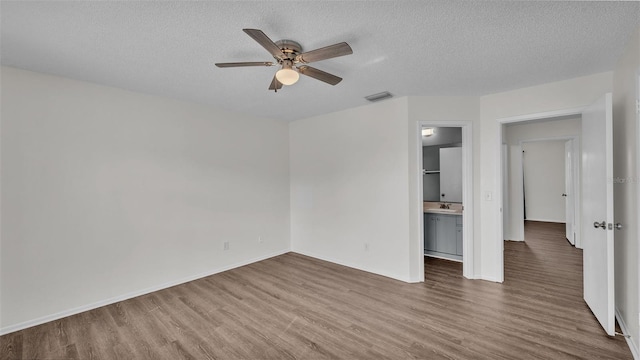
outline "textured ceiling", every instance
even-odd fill
[[[366,104],[364,96],[387,90],[396,96],[419,95],[482,95],[611,70],[634,29],[640,26],[640,2],[592,2],[376,1],[147,2],[69,2],[1,1],[1,64],[153,94],[210,104],[233,111],[286,120],[298,119]],[[337,87],[307,77],[277,93],[266,91],[277,67],[265,67],[221,69],[214,66],[215,62],[250,61],[272,61],[271,55],[243,32],[243,28],[261,28],[272,40],[287,39],[298,41],[306,51],[346,40],[353,47],[354,55],[317,62],[313,66],[345,78]]]

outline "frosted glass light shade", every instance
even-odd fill
[[[278,70],[275,75],[277,80],[284,85],[291,85],[297,82],[299,78],[299,76],[298,72],[292,69],[288,68],[285,68]]]
[[[423,128],[422,131],[422,136],[426,137],[434,134],[434,129],[432,128]]]

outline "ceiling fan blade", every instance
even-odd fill
[[[350,46],[345,42],[340,43],[336,44],[314,50],[300,54],[297,58],[300,61],[304,63],[309,63],[341,56],[352,54],[353,52]]]
[[[342,78],[315,68],[306,65],[298,67],[298,71],[303,74],[332,85],[335,85],[342,81]]]
[[[277,58],[282,58],[283,54],[282,50],[265,34],[261,30],[257,29],[244,29],[242,30],[262,46],[273,56]]]
[[[268,90],[273,90],[276,92],[280,89],[282,88],[283,84],[279,82],[275,76],[275,74]]]
[[[226,63],[215,63],[216,66],[221,68],[234,67],[238,67],[259,66],[272,66],[275,64],[272,62],[230,62]]]

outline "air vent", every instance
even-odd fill
[[[386,91],[384,92],[383,92],[367,96],[365,96],[365,99],[372,102],[380,101],[386,99],[393,97],[393,95],[387,91]]]

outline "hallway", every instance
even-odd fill
[[[479,308],[474,309],[476,314],[469,314],[472,319],[467,326],[471,330],[473,320],[483,318],[487,314],[486,333],[477,336],[495,345],[500,343],[501,349],[497,352],[516,359],[529,358],[550,359],[571,358],[594,359],[633,359],[624,337],[609,338],[604,332],[583,299],[582,250],[572,247],[565,238],[565,224],[527,221],[525,225],[525,242],[506,241],[504,250],[505,280],[502,285],[485,282],[470,281],[462,278],[462,264],[430,258],[425,259],[425,283],[444,291],[457,292],[461,289],[470,297],[469,301],[478,302]],[[461,308],[462,297],[449,303],[451,308]]]
[[[525,221],[525,242],[505,242],[505,280],[504,285],[513,296],[525,296],[520,305],[524,308],[522,315],[532,318],[529,331],[533,334],[548,335],[551,343],[566,346],[569,353],[572,347],[585,349],[589,346],[599,347],[620,353],[613,358],[623,359],[632,357],[623,336],[607,337],[583,299],[582,250],[571,246],[565,237],[565,224],[530,221]],[[589,355],[579,355],[588,358],[599,358],[598,352],[594,351]]]

